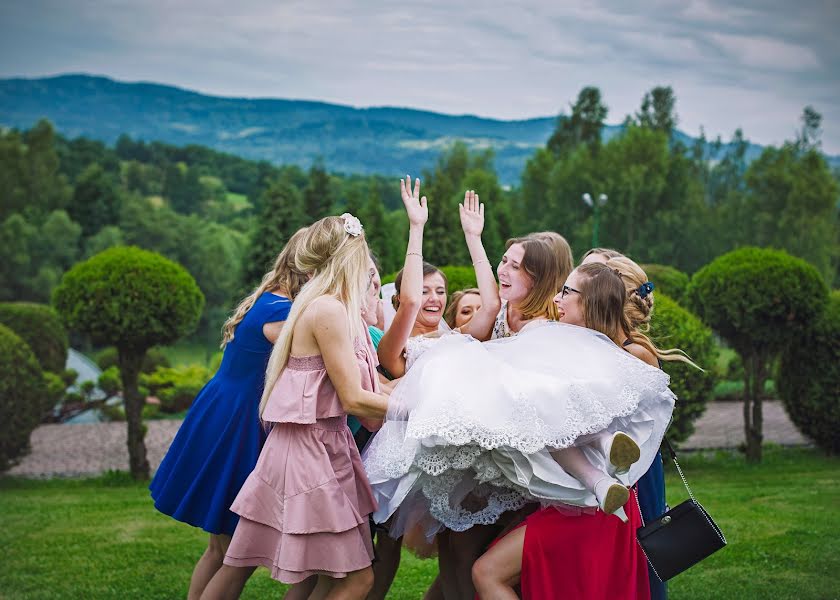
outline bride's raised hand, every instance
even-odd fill
[[[479,195],[472,190],[466,190],[463,204],[459,204],[459,211],[462,228],[465,235],[470,236],[470,235],[479,236],[482,234],[484,226],[484,204],[480,202]]]
[[[416,179],[414,183],[414,187],[412,190],[411,178],[408,174],[405,179],[400,179],[401,194],[402,200],[405,207],[408,218],[411,225],[424,225],[428,218],[427,200],[425,196],[420,197],[420,178]]]

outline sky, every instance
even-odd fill
[[[637,110],[645,92],[658,85],[671,85],[677,98],[678,128],[694,136],[704,127],[707,137],[729,139],[738,126],[753,143],[776,144],[795,137],[803,107],[810,104],[823,115],[822,145],[827,154],[840,154],[840,0],[713,0],[648,2],[555,0],[541,2],[424,0],[409,2],[230,0],[1,0],[0,5],[0,77],[36,77],[66,73],[103,74],[118,80],[160,82],[214,95],[321,100],[360,107],[395,106],[506,119],[552,116],[567,110],[583,86],[597,85],[609,110],[607,123],[618,123]]]

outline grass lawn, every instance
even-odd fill
[[[214,354],[221,351],[218,347],[209,347],[202,343],[191,341],[182,341],[170,346],[162,346],[161,350],[173,367],[194,365],[207,366],[211,360]]]
[[[125,474],[111,474],[98,479],[34,481],[0,478],[0,547],[4,548],[0,571],[0,598],[184,598],[192,567],[204,548],[205,534],[155,512],[144,485],[131,482]],[[840,572],[840,555],[837,551],[840,520],[840,460],[822,457],[816,450],[767,447],[763,465],[748,466],[740,456],[724,453],[685,456],[681,463],[697,497],[718,522],[729,540],[729,546],[675,579],[669,584],[672,599],[732,598],[815,599],[840,598],[840,586],[833,575]],[[436,563],[405,555],[390,597],[398,599],[420,598],[436,573]],[[282,588],[260,568],[247,586],[243,598],[278,598]],[[688,497],[675,472],[668,471],[669,501],[673,505]]]

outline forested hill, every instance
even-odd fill
[[[331,172],[396,175],[408,170],[418,172],[433,165],[444,149],[460,138],[473,150],[492,148],[495,152],[495,169],[502,184],[517,185],[524,165],[537,147],[544,145],[556,126],[556,117],[505,121],[466,116],[455,116],[402,108],[359,108],[318,102],[274,99],[221,98],[157,84],[118,82],[107,78],[82,75],[67,75],[49,78],[0,80],[0,125],[24,129],[47,117],[61,134],[68,137],[84,136],[113,144],[122,133],[137,139],[180,145],[197,144],[248,158],[307,167],[320,155]],[[761,147],[750,144],[746,157],[748,161],[759,154]],[[621,126],[605,126],[604,138],[611,138]],[[689,145],[692,138],[677,131],[676,135]],[[558,111],[566,107],[558,100]]]

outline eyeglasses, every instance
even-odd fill
[[[565,284],[562,288],[561,293],[561,299],[566,297],[567,294],[571,293],[575,293],[579,294],[582,293],[578,290],[570,287],[566,285]]]

